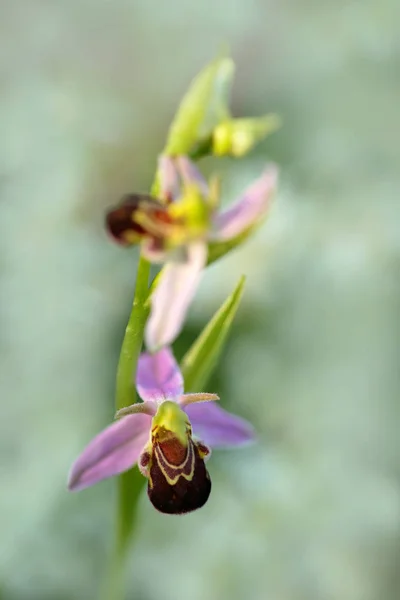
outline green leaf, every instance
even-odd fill
[[[228,297],[203,330],[181,361],[181,367],[184,378],[185,386],[185,393],[202,391],[206,383],[217,363],[229,333],[243,293],[245,278],[246,277],[242,276],[232,294]]]
[[[189,154],[193,146],[203,138],[210,134],[215,126],[221,121],[229,117],[229,112],[227,106],[230,87],[234,71],[234,63],[230,58],[224,57],[216,59],[204,68],[192,82],[179,107],[170,129],[164,153],[172,155],[183,154]]]

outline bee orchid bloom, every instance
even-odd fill
[[[254,227],[266,214],[276,187],[278,173],[275,165],[269,165],[259,179],[258,178],[228,210],[218,210],[216,187],[208,184],[193,163],[185,156],[172,157],[162,156],[159,161],[160,200],[147,195],[132,195],[125,197],[120,205],[108,212],[106,220],[107,229],[114,239],[124,245],[141,243],[142,253],[149,261],[166,263],[151,299],[152,311],[146,327],[145,336],[147,348],[152,352],[172,343],[181,330],[188,307],[194,295],[207,259],[209,242],[232,240]]]
[[[210,457],[210,448],[239,446],[254,440],[254,430],[248,422],[221,409],[215,402],[219,396],[206,393],[184,394],[182,375],[170,349],[164,348],[155,354],[143,353],[139,359],[136,385],[143,402],[120,410],[116,415],[118,420],[104,430],[93,439],[73,465],[70,473],[68,486],[71,491],[78,491],[109,477],[122,473],[137,464],[141,472],[148,480],[148,496],[154,507],[161,512],[171,514],[183,514],[194,510],[204,505],[210,495],[211,481],[204,462]]]

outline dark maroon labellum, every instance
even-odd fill
[[[169,218],[164,205],[156,199],[149,195],[145,194],[129,194],[124,197],[118,206],[108,211],[106,215],[106,228],[116,241],[124,245],[133,243],[131,238],[137,236],[137,243],[144,236],[149,234],[145,227],[136,221],[139,213],[145,214],[155,221],[168,222]]]
[[[149,474],[148,495],[151,502],[156,509],[163,513],[172,514],[184,514],[200,508],[207,502],[211,489],[211,480],[198,447],[190,438],[186,448],[175,438],[164,442],[154,444]]]

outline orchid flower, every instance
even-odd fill
[[[141,243],[142,253],[149,261],[166,263],[151,298],[152,309],[145,331],[146,346],[151,353],[171,344],[180,332],[190,303],[194,296],[203,268],[207,263],[208,242],[228,241],[250,230],[265,216],[277,184],[277,167],[269,165],[259,179],[254,182],[232,206],[225,210],[217,210],[218,203],[216,186],[207,183],[193,163],[185,156],[172,157],[161,156],[159,162],[159,199],[146,195],[130,195],[125,197],[119,206],[108,212],[106,221],[108,230],[115,240],[125,245]]]
[[[211,481],[204,462],[210,457],[210,448],[237,446],[254,440],[254,430],[248,422],[225,411],[216,405],[217,395],[206,393],[184,394],[182,374],[170,349],[166,347],[154,354],[142,353],[139,359],[136,384],[143,401],[116,412],[117,421],[105,429],[92,440],[73,465],[70,473],[68,486],[71,491],[79,491],[104,479],[122,473],[137,464],[141,472],[148,480],[148,496],[154,507],[163,513],[180,514],[192,511],[204,505],[210,495]]]

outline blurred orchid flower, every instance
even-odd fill
[[[141,472],[148,480],[148,496],[155,508],[164,513],[181,514],[197,509],[204,505],[210,495],[211,483],[205,464],[212,448],[242,445],[254,439],[254,430],[248,422],[221,409],[214,401],[219,399],[217,395],[205,393],[183,394],[183,377],[170,349],[164,348],[155,354],[142,353],[139,359],[136,385],[139,393],[144,401],[118,411],[115,417],[119,419],[95,437],[72,466],[67,487],[72,491],[78,491],[131,468],[137,463]]]
[[[250,230],[265,216],[276,187],[278,171],[275,165],[269,165],[259,179],[252,183],[232,206],[225,210],[219,210],[216,184],[208,184],[193,163],[185,156],[172,157],[161,156],[159,162],[160,200],[147,195],[132,195],[125,197],[120,205],[108,212],[106,220],[107,229],[116,241],[125,245],[141,243],[143,255],[150,261],[166,263],[151,298],[152,310],[146,327],[145,336],[147,348],[153,352],[164,346],[171,344],[181,329],[188,308],[197,288],[203,268],[207,262],[208,242],[228,241]]]

